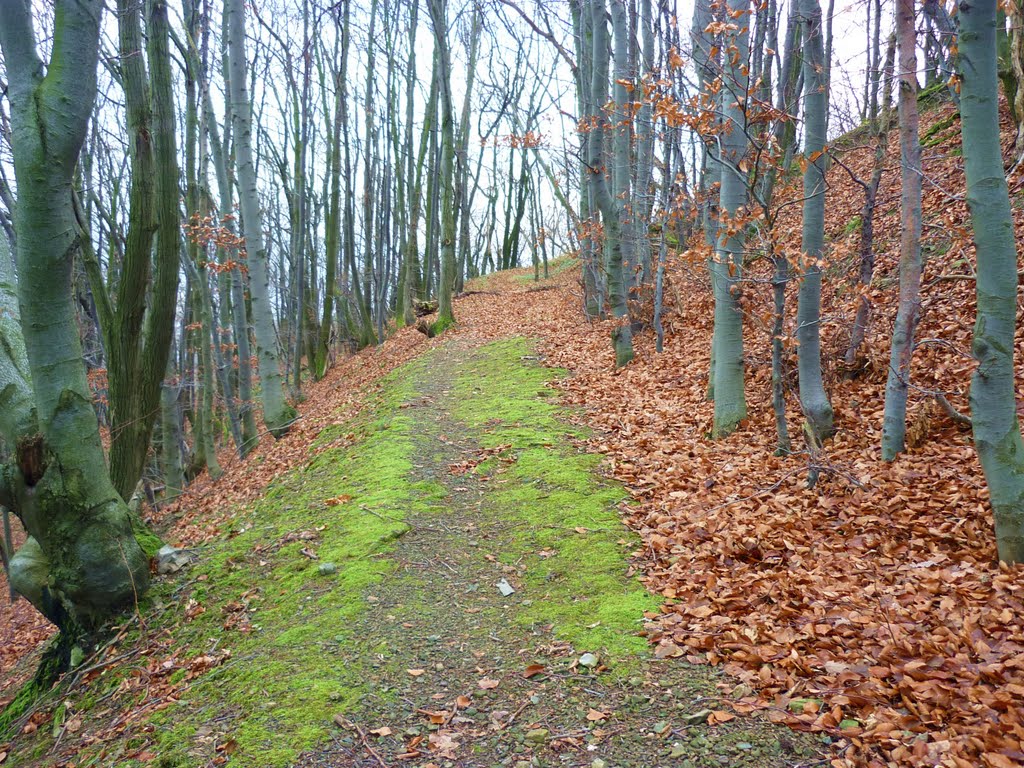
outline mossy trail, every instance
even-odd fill
[[[558,373],[541,367],[529,342],[519,338],[480,346],[456,337],[383,379],[358,420],[321,433],[317,457],[268,489],[258,506],[240,511],[227,538],[209,545],[185,577],[155,587],[145,635],[166,637],[164,656],[147,661],[148,679],[190,683],[176,703],[156,703],[131,685],[133,669],[120,668],[64,696],[60,717],[97,730],[113,716],[130,718],[114,739],[82,746],[76,765],[275,766],[602,766],[615,767],[792,766],[817,764],[819,743],[749,718],[707,726],[707,710],[722,710],[712,671],[652,658],[642,633],[644,613],[659,605],[630,574],[629,555],[639,542],[621,525],[617,510],[626,493],[597,473],[598,458],[575,447],[582,432],[568,423],[547,382]],[[53,765],[55,728],[41,728],[34,741],[19,743],[13,764]]]
[[[801,765],[817,754],[813,743],[755,721],[734,721],[719,727],[685,724],[702,710],[718,708],[713,678],[707,670],[651,659],[642,631],[643,614],[658,604],[629,573],[629,555],[638,543],[621,525],[616,508],[625,495],[621,487],[604,481],[597,472],[598,459],[574,447],[582,432],[567,423],[547,384],[555,373],[540,366],[529,342],[518,339],[476,347],[456,339],[430,354],[416,369],[411,387],[419,394],[403,404],[413,426],[415,482],[443,485],[447,495],[405,518],[410,527],[389,557],[397,569],[367,597],[370,607],[354,624],[357,642],[341,652],[345,664],[366,669],[369,691],[356,708],[337,718],[341,728],[330,744],[304,754],[299,765],[348,766],[413,765],[468,766],[636,766]],[[597,670],[579,663],[585,652],[598,658]],[[516,591],[504,596],[500,583]]]

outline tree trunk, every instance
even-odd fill
[[[721,139],[721,173],[720,198],[722,219],[717,250],[712,266],[712,280],[715,294],[713,375],[714,407],[713,435],[716,439],[731,434],[747,414],[744,385],[743,317],[739,301],[745,227],[739,221],[743,214],[747,193],[746,176],[739,167],[747,152],[746,124],[748,37],[746,4],[740,0],[729,0],[729,12],[743,21],[739,29],[726,35],[728,53],[720,95],[725,123],[725,132]]]
[[[596,0],[592,5],[592,35],[593,39],[591,105],[595,112],[593,116],[594,123],[588,141],[589,159],[593,200],[601,213],[607,261],[608,300],[616,323],[612,336],[616,368],[628,364],[633,358],[632,331],[629,323],[623,267],[622,234],[619,211],[609,187],[605,160],[604,141],[609,129],[608,120],[603,110],[608,100],[609,62],[609,41],[604,0]]]
[[[975,446],[987,481],[994,517],[999,560],[1015,563],[1024,561],[1024,447],[1016,414],[1014,368],[1014,347],[1017,300],[1017,258],[1013,222],[1000,145],[995,35],[996,0],[979,0],[960,7],[961,120],[968,203],[977,251],[977,317],[972,351],[979,362],[972,379],[970,398]]]
[[[401,261],[396,304],[396,324],[400,327],[412,325],[415,320],[413,298],[416,288],[415,281],[418,276],[418,266],[414,271],[413,262],[418,260],[418,232],[422,191],[421,183],[426,134],[422,136],[419,155],[415,157],[413,143],[413,126],[416,90],[416,59],[415,46],[419,4],[411,3],[409,8],[408,25],[408,46],[406,68],[406,82],[405,167],[406,208],[408,215],[405,224],[407,229],[404,239],[404,249],[400,257]],[[431,80],[431,96],[436,96],[436,79]],[[423,124],[428,122],[431,111],[429,102]]]
[[[197,398],[197,420],[202,423],[201,438],[204,442],[203,451],[206,467],[211,478],[216,479],[223,474],[216,455],[214,394],[216,390],[212,352],[212,347],[216,342],[211,298],[207,274],[205,266],[199,267],[189,264],[192,275],[192,284],[195,294],[194,304],[199,318],[200,326],[198,335],[201,371],[201,398]]]
[[[466,70],[466,83],[459,128],[457,154],[455,201],[455,211],[458,217],[459,233],[458,262],[459,267],[456,271],[455,291],[459,292],[463,290],[466,270],[465,266],[469,257],[469,222],[471,202],[469,184],[468,152],[470,136],[470,118],[472,110],[471,100],[476,72],[477,61],[483,25],[483,8],[479,0],[474,0],[470,31],[468,60]]]
[[[279,366],[279,357],[270,297],[266,250],[263,239],[263,219],[258,197],[256,174],[253,160],[251,108],[246,79],[244,0],[226,0],[228,19],[228,54],[230,70],[230,102],[234,128],[235,158],[240,204],[243,221],[252,315],[259,365],[264,424],[275,438],[284,437],[297,414],[285,399],[284,379]]]
[[[630,54],[632,37],[625,0],[609,0],[613,37],[614,60],[613,93],[614,110],[611,114],[612,157],[611,168],[612,190],[618,217],[621,241],[623,289],[625,293],[628,319],[630,301],[637,298],[635,288],[637,276],[635,210],[635,191],[632,187],[633,169],[631,140],[632,125],[630,88],[635,78],[634,61]],[[632,357],[632,325],[627,333],[617,330],[619,336],[616,345],[629,343],[628,355]]]
[[[440,168],[441,222],[441,271],[438,289],[439,308],[434,330],[438,333],[455,323],[452,305],[452,292],[454,284],[455,238],[455,224],[453,178],[453,165],[455,150],[451,85],[451,62],[448,41],[446,14],[447,0],[430,0],[430,12],[434,29],[435,43],[439,58],[439,85],[441,120],[441,159]]]
[[[593,320],[603,315],[603,290],[596,246],[599,239],[595,236],[596,217],[598,212],[592,198],[593,192],[589,169],[591,121],[595,112],[591,102],[593,42],[592,35],[593,23],[589,0],[571,0],[570,5],[573,22],[574,38],[578,65],[576,71],[577,107],[582,118],[580,122],[580,159],[578,168],[580,201],[579,210],[579,235],[583,282],[583,308],[587,318]]]
[[[254,448],[258,441],[252,397],[252,372],[250,360],[249,330],[240,257],[238,245],[225,249],[233,265],[228,275],[231,313],[231,322],[237,352],[238,370],[238,409],[241,428],[241,443],[238,448],[239,455],[242,459]],[[221,227],[225,230],[223,234],[225,240],[231,241],[236,239],[235,217],[231,212],[233,208],[233,199],[228,169],[228,157],[220,137],[208,90],[204,89],[203,99],[206,116],[205,125],[211,149],[220,198]]]
[[[875,136],[875,151],[871,178],[864,187],[865,200],[862,208],[860,232],[858,285],[861,292],[851,334],[851,340],[845,355],[845,363],[851,375],[858,367],[858,351],[865,337],[872,308],[866,294],[873,278],[874,262],[873,237],[874,233],[874,217],[878,191],[885,166],[890,122],[890,109],[895,47],[895,36],[891,36],[888,43],[884,68],[881,73],[884,82],[882,103],[880,109],[877,104],[877,87],[872,88],[873,102],[871,119]]]
[[[821,10],[818,0],[803,0],[804,44],[804,103],[805,129],[804,150],[802,256],[804,263],[798,297],[797,325],[799,386],[801,405],[815,450],[833,433],[833,411],[823,385],[820,346],[821,263],[824,257],[825,182],[826,159],[825,148],[828,95],[821,26]]]
[[[653,114],[652,99],[646,96],[645,88],[654,76],[654,37],[651,0],[640,0],[640,24],[642,32],[641,65],[638,80],[642,104],[637,116],[637,137],[636,178],[634,186],[632,212],[637,268],[634,284],[643,285],[650,281],[652,253],[649,230],[654,193],[651,188],[655,137],[653,127]]]
[[[129,228],[116,293],[116,305],[110,298],[94,258],[84,260],[98,308],[108,356],[111,426],[110,471],[115,486],[124,499],[130,499],[142,474],[159,403],[160,389],[171,341],[176,304],[181,241],[175,116],[168,44],[167,6],[164,2],[149,3],[147,58],[142,56],[141,2],[118,0],[118,20],[122,78],[128,121],[132,180],[129,202]],[[88,222],[78,221],[86,239]]]
[[[18,199],[13,222],[17,236],[18,288],[22,335],[31,378],[32,400],[27,400],[23,367],[0,363],[0,389],[6,400],[12,383],[19,393],[4,404],[18,403],[19,410],[0,420],[7,443],[15,448],[15,457],[0,469],[0,504],[20,516],[30,538],[10,563],[10,583],[50,619],[64,629],[95,624],[141,597],[148,584],[148,560],[134,538],[127,507],[110,480],[86,376],[72,298],[72,267],[78,241],[71,199],[73,173],[95,99],[101,6],[99,2],[58,2],[49,66],[39,61],[30,6],[25,3],[0,3],[0,45],[6,62],[11,113],[12,144]],[[0,346],[1,356],[22,357],[6,351],[15,347]],[[35,414],[25,410],[34,400]]]
[[[921,255],[920,242],[922,223],[921,149],[918,134],[916,35],[913,0],[896,0],[896,30],[899,52],[899,125],[901,156],[901,234],[899,276],[899,303],[893,334],[885,397],[882,440],[882,458],[890,462],[905,448],[906,408],[915,332],[920,312]]]
[[[179,404],[180,386],[172,380],[173,368],[169,363],[167,375],[162,388],[161,401],[161,458],[165,486],[164,499],[169,501],[175,499],[183,490],[185,486],[184,469],[180,437],[180,426],[181,420]]]
[[[341,145],[342,123],[342,91],[339,71],[334,78],[334,112],[329,141],[328,173],[330,190],[325,225],[325,251],[326,265],[322,311],[313,365],[315,379],[322,379],[326,373],[331,350],[331,333],[337,277],[337,266],[340,260],[341,246]],[[348,4],[346,4],[346,24],[348,21]]]

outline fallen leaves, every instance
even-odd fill
[[[526,667],[523,673],[523,678],[530,679],[538,675],[545,674],[546,672],[546,666],[542,664],[533,664]]]
[[[1024,712],[1010,686],[1024,686],[1024,571],[994,569],[992,521],[981,472],[968,434],[916,392],[911,396],[910,419],[920,437],[911,451],[888,465],[878,455],[890,325],[895,314],[899,211],[888,206],[876,219],[876,278],[869,289],[873,326],[863,350],[868,362],[856,380],[837,375],[859,293],[834,276],[823,292],[823,351],[839,433],[825,449],[836,474],[824,475],[814,491],[805,488],[806,458],[776,456],[770,368],[770,279],[745,288],[748,420],[729,440],[710,441],[713,407],[706,397],[712,304],[704,267],[670,256],[666,276],[665,351],[656,355],[650,335],[637,335],[635,361],[616,372],[606,322],[580,323],[577,288],[535,294],[531,311],[516,305],[514,320],[491,315],[494,324],[542,336],[547,364],[573,372],[559,386],[597,436],[589,446],[605,455],[608,472],[626,484],[634,503],[623,510],[625,520],[643,539],[635,563],[648,587],[666,602],[650,616],[649,636],[660,659],[683,658],[720,667],[753,695],[740,706],[767,708],[769,717],[797,728],[832,734],[845,759],[860,764],[998,765],[1024,736]],[[934,248],[926,266],[920,337],[939,340],[914,349],[915,388],[947,392],[962,412],[971,371],[970,338],[974,317],[973,282],[931,280],[937,275],[969,272],[973,248],[962,226],[967,208],[941,191],[964,188],[954,130],[948,146],[928,154],[926,173],[943,184],[924,195]],[[834,245],[830,268],[857,254],[843,230],[862,211],[863,195],[844,169],[831,172],[827,223]],[[863,178],[870,176],[870,150],[844,153],[844,162]],[[886,172],[879,195],[898,199],[899,174]],[[786,239],[799,244],[799,218],[793,205]],[[787,707],[793,699],[818,700],[795,713]],[[790,429],[802,418],[790,395]],[[788,341],[786,367],[795,370],[795,347]],[[1018,232],[1024,232],[1024,211],[1016,211]],[[1018,339],[1016,354],[1024,359],[1024,337]],[[945,105],[934,117],[940,120],[953,110]]]
[[[451,731],[441,731],[430,734],[428,742],[429,748],[440,757],[453,759],[457,750],[460,745],[456,739],[458,735]]]
[[[500,680],[484,678],[477,681],[478,687],[484,690],[488,690],[496,688],[500,685]]]

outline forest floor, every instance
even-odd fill
[[[310,766],[635,766],[808,766],[821,764],[825,741],[770,724],[763,716],[737,717],[711,669],[653,657],[641,630],[659,605],[634,576],[628,560],[640,541],[621,524],[616,506],[627,498],[623,487],[597,473],[598,458],[579,447],[587,432],[569,424],[548,383],[558,372],[540,366],[534,344],[520,337],[490,342],[455,336],[379,380],[359,416],[321,430],[308,463],[272,482],[259,502],[231,519],[229,533],[197,547],[198,561],[179,577],[160,581],[136,622],[130,622],[52,701],[15,723],[25,733],[7,748],[11,765]]]
[[[667,264],[664,352],[657,353],[650,330],[637,335],[635,361],[615,370],[608,322],[588,323],[582,315],[578,263],[554,262],[550,279],[533,282],[530,269],[489,276],[456,301],[457,326],[434,340],[407,328],[337,364],[324,381],[307,386],[299,423],[279,442],[266,437],[245,463],[223,456],[224,478],[203,478],[152,517],[169,542],[194,548],[199,560],[179,575],[157,579],[147,603],[37,706],[0,735],[0,763],[7,765],[155,765],[556,766],[832,765],[1014,768],[1024,762],[1024,568],[997,564],[987,492],[968,429],[938,405],[934,392],[967,414],[975,288],[957,116],[949,103],[937,103],[924,114],[924,274],[906,453],[885,464],[878,451],[896,288],[900,228],[897,136],[893,133],[875,221],[876,275],[866,290],[855,284],[862,191],[851,175],[868,178],[874,150],[862,135],[830,148],[844,162],[830,171],[822,337],[826,384],[835,410],[837,435],[814,456],[802,448],[795,380],[785,381],[794,452],[779,456],[770,398],[771,293],[766,264],[755,260],[743,294],[749,417],[728,440],[709,440],[713,406],[706,397],[712,307],[701,248],[671,250]],[[27,676],[48,630],[22,602],[0,636],[0,705]],[[854,370],[842,363],[854,311],[863,292],[872,304],[871,326]],[[798,183],[779,193],[788,206],[778,235],[795,260],[799,251]],[[1024,176],[1010,179],[1019,244],[1024,242]],[[796,348],[788,334],[785,363],[795,372]],[[580,663],[586,652],[598,657],[596,670]],[[1024,334],[1018,334],[1016,359],[1024,360]],[[813,490],[805,480],[813,469],[822,474]],[[636,312],[650,317],[649,295]],[[1007,158],[1013,126],[1005,119]]]

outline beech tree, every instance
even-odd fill
[[[623,268],[623,236],[620,210],[609,184],[604,146],[611,128],[605,108],[608,101],[610,53],[607,19],[607,8],[603,0],[596,0],[590,3],[590,26],[592,38],[590,98],[588,106],[595,111],[589,116],[590,124],[587,144],[589,161],[590,195],[601,215],[601,222],[607,255],[606,264],[608,300],[613,316],[617,321],[612,337],[616,366],[626,365],[633,357],[632,338]],[[621,8],[617,12],[613,6],[612,20],[620,36],[626,34]]]
[[[821,264],[824,254],[826,138],[826,122],[829,102],[826,64],[822,36],[821,10],[818,0],[803,0],[800,10],[804,26],[804,153],[802,255],[804,262],[800,277],[797,318],[798,364],[800,399],[812,452],[833,433],[833,410],[823,386],[820,344],[821,306]]]
[[[1024,562],[1024,448],[1015,405],[1014,348],[1018,294],[1017,253],[1008,188],[1004,173],[999,130],[999,98],[996,51],[997,4],[995,0],[976,0],[960,6],[959,67],[964,161],[968,201],[977,255],[977,313],[972,350],[978,362],[972,379],[970,397],[974,441],[990,492],[999,558],[1008,563]]]
[[[747,184],[743,166],[748,148],[746,114],[748,91],[749,27],[749,5],[739,0],[730,0],[724,38],[722,86],[719,92],[723,124],[719,155],[715,158],[720,166],[720,221],[716,251],[710,267],[715,300],[713,348],[714,438],[730,435],[747,415],[744,369],[743,318],[739,300],[745,243],[745,227],[742,218],[747,199]]]
[[[920,313],[922,201],[921,150],[918,129],[916,36],[913,0],[896,0],[896,31],[899,53],[899,118],[902,193],[901,198],[901,225],[898,309],[893,332],[886,390],[882,442],[882,458],[891,462],[904,448],[906,425],[906,407],[915,332]]]
[[[84,262],[96,304],[107,353],[111,426],[110,471],[116,488],[124,500],[130,500],[143,473],[171,343],[179,277],[181,235],[175,114],[169,48],[169,25],[165,3],[153,4],[147,14],[145,55],[143,47],[143,1],[119,0],[117,7],[120,61],[119,78],[125,93],[131,174],[128,229],[118,281],[109,285],[104,281],[99,263],[92,252],[87,224],[81,220]]]
[[[30,537],[9,563],[10,583],[52,621],[65,629],[88,628],[139,597],[148,585],[148,560],[133,534],[127,506],[115,488],[107,471],[97,418],[91,400],[73,303],[72,284],[73,261],[80,241],[72,203],[73,174],[95,99],[102,3],[91,0],[57,0],[49,60],[41,60],[32,10],[28,2],[0,3],[0,40],[8,76],[17,200],[14,209],[20,326],[4,325],[0,356],[0,391],[2,399],[0,430],[13,455],[0,469],[0,503],[19,517]],[[166,15],[165,3],[153,2],[150,15]],[[14,312],[9,290],[0,297],[7,312]]]
[[[251,299],[251,310],[258,359],[264,424],[275,437],[281,437],[287,432],[296,415],[295,410],[286,402],[284,378],[280,369],[278,346],[270,300],[267,256],[263,235],[263,218],[258,198],[256,173],[253,158],[251,105],[248,93],[244,3],[240,0],[225,0],[228,37],[228,58],[230,65],[229,91],[235,144],[235,161],[245,240],[246,261]]]
[[[441,197],[440,266],[440,283],[438,287],[439,307],[435,330],[442,330],[456,322],[452,306],[452,295],[455,279],[455,205],[454,174],[455,144],[453,103],[451,89],[451,56],[448,39],[447,16],[447,0],[429,0],[429,7],[434,33],[435,49],[438,65],[439,102],[441,131],[440,192]]]

